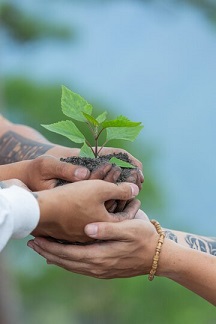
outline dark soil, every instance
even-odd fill
[[[87,167],[90,171],[91,172],[98,168],[101,164],[103,164],[107,162],[113,157],[120,159],[123,161],[127,162],[132,164],[132,163],[129,157],[126,153],[119,153],[115,154],[116,153],[102,156],[96,158],[78,157],[75,156],[64,158],[59,159],[64,162],[70,163],[75,165],[79,165]],[[131,168],[122,168],[122,171],[117,182],[125,182],[128,177],[129,177],[131,170]],[[67,181],[58,179],[57,186],[62,185],[67,183]]]

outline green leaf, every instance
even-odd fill
[[[99,122],[92,116],[84,112],[82,112],[82,113],[87,120],[92,124],[97,127],[99,126]]]
[[[102,123],[106,120],[107,116],[107,112],[106,111],[104,112],[97,117],[96,119],[100,125]]]
[[[136,168],[135,166],[127,162],[123,161],[120,159],[113,157],[108,161],[111,163],[115,164],[120,167],[125,168]]]
[[[95,158],[95,157],[92,151],[88,145],[87,146],[86,141],[81,148],[80,151],[80,157],[84,157]]]
[[[102,123],[103,128],[114,127],[135,127],[141,125],[141,122],[135,122],[131,121],[127,118],[124,116],[120,115],[114,120],[106,121]]]
[[[76,143],[81,143],[85,142],[85,138],[84,135],[83,135],[72,121],[67,120],[65,121],[61,121],[53,124],[45,125],[40,125],[42,126],[50,131],[60,134],[68,138],[72,141]]]
[[[107,128],[107,133],[106,140],[107,142],[113,139],[122,140],[134,141],[142,129],[144,127],[141,125],[142,126],[130,127],[119,127],[121,128],[113,127]]]
[[[82,113],[83,112],[84,112],[90,115],[92,114],[92,106],[83,98],[80,95],[73,92],[66,87],[62,85],[62,90],[61,105],[63,113],[67,116],[78,121],[85,122],[85,118]]]

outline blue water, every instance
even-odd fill
[[[142,137],[157,150],[154,166],[160,188],[166,192],[167,206],[160,217],[169,215],[169,223],[163,225],[168,227],[178,226],[179,230],[186,228],[204,235],[215,235],[216,219],[216,150],[215,146],[216,126],[216,28],[199,13],[188,7],[148,6],[135,1],[108,2],[104,4],[85,2],[54,1],[50,2],[20,1],[18,2],[30,11],[60,22],[64,22],[77,29],[77,41],[71,42],[45,41],[21,47],[14,46],[4,39],[1,52],[2,72],[6,74],[17,73],[33,77],[40,81],[55,81],[60,84],[64,84],[80,93],[84,93],[89,101],[97,98],[109,105],[111,110],[115,110],[134,120],[142,121],[145,126]],[[144,144],[140,139],[140,145]]]

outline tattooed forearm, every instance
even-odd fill
[[[177,235],[176,235],[171,231],[169,230],[165,230],[165,237],[176,242],[177,244],[178,242]]]
[[[188,244],[190,248],[198,250],[216,256],[216,238],[209,238],[197,236],[189,234],[188,233],[185,237],[185,240],[187,244]]]
[[[0,164],[7,164],[20,161],[25,160],[33,159],[45,153],[54,146],[47,144],[45,144],[31,140],[11,131],[10,131],[6,133],[0,138]]]

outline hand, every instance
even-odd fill
[[[126,153],[129,157],[133,164],[137,166],[137,169],[132,169],[129,178],[127,179],[127,183],[128,182],[136,183],[141,191],[142,185],[143,181],[144,183],[144,178],[142,170],[143,170],[143,167],[141,162],[129,153],[126,151],[122,149],[109,147],[104,147],[102,150],[100,155],[104,155],[116,153]]]
[[[40,220],[37,228],[33,231],[32,235],[37,236],[46,236],[61,240],[65,240],[71,242],[85,242],[93,240],[84,233],[84,228],[87,223],[98,221],[117,222],[124,219],[135,217],[136,213],[141,203],[137,200],[133,200],[125,209],[122,213],[110,214],[105,207],[106,200],[115,199],[128,200],[133,198],[138,194],[139,190],[137,186],[133,184],[125,183],[118,185],[99,180],[88,180],[66,185],[49,190],[41,191],[37,193],[40,210]]]
[[[43,155],[32,160],[27,160],[19,162],[3,165],[0,166],[0,180],[6,180],[14,178],[17,178],[23,182],[33,191],[48,189],[56,187],[57,179],[63,179],[72,182],[88,179],[90,176],[90,171],[86,168],[62,162],[58,159],[52,156],[47,156]]]
[[[32,248],[46,259],[48,264],[54,264],[67,270],[73,272],[104,279],[130,277],[140,275],[149,274],[158,239],[158,235],[154,227],[143,212],[139,211],[136,216],[136,219],[123,221],[116,223],[98,223],[90,224],[85,227],[85,231],[90,237],[96,239],[103,240],[106,242],[92,244],[87,246],[83,246],[63,245],[46,240],[42,238],[37,238],[29,243]]]
[[[130,175],[126,180],[128,182],[135,183],[141,191],[142,185],[144,181],[144,177],[142,171],[142,163],[125,150],[117,148],[106,147],[105,146],[101,152],[101,155],[113,154],[114,153],[124,153],[128,154],[128,155],[131,160],[133,164],[137,166],[137,168],[131,170]],[[116,183],[121,173],[121,168],[117,166],[113,167],[110,163],[106,163],[95,170],[90,175],[89,179],[99,179],[104,180],[110,182]],[[57,157],[79,156],[80,150],[75,148],[70,149],[62,146],[56,145],[50,149],[50,150],[46,152]],[[106,202],[106,207],[108,211],[113,212],[120,212],[125,208],[126,201],[121,201],[111,200]]]
[[[53,156],[43,155],[38,157],[33,160],[20,162],[18,163],[25,165],[23,180],[32,191],[36,191],[41,190],[54,188],[57,183],[57,179],[61,179],[70,182],[74,182],[82,180],[89,180],[98,179],[107,181],[111,182],[115,182],[115,180],[120,173],[120,168],[116,167],[112,167],[112,163],[106,163],[102,165],[94,171],[90,173],[90,171],[85,167],[64,162],[63,162]]]
[[[132,170],[131,174],[128,180],[126,181],[129,182],[136,183],[141,191],[142,185],[144,181],[144,177],[142,171],[143,167],[141,162],[126,151],[122,149],[109,147],[104,147],[102,150],[100,155],[104,155],[116,153],[124,153],[128,154],[128,155],[131,160],[133,164],[137,166],[137,169]],[[61,157],[65,158],[71,156],[79,156],[79,154],[80,150],[76,148],[69,148],[58,145],[56,145],[49,150],[48,149],[47,154],[60,158]],[[111,181],[111,177],[109,178],[111,182],[117,182],[115,181]],[[102,179],[101,177],[98,179]]]

